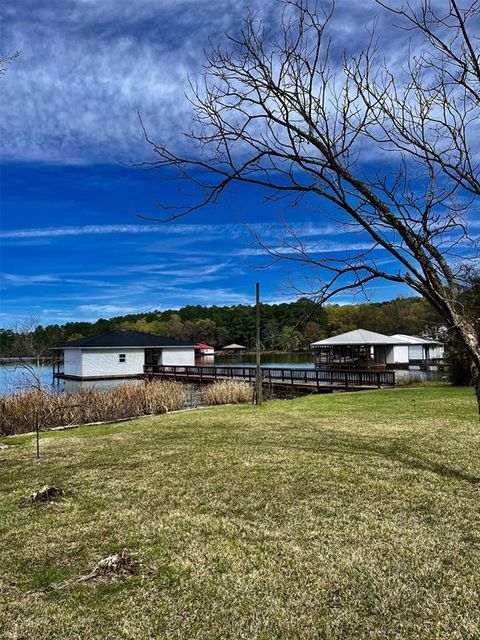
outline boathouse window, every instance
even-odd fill
[[[125,363],[126,361],[126,354],[119,354],[119,363]]]

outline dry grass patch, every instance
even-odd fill
[[[253,393],[251,385],[244,381],[227,380],[223,381],[219,381],[201,388],[200,396],[202,404],[207,406],[229,404],[242,404],[251,402]]]
[[[37,411],[41,428],[50,428],[58,426],[115,420],[137,416],[164,413],[182,408],[185,403],[185,387],[179,383],[166,381],[153,381],[153,382],[134,384],[125,384],[106,391],[93,388],[80,390],[76,393],[66,394],[55,394],[40,390],[30,390],[0,397],[0,435],[10,435],[30,432],[35,429],[35,413]]]

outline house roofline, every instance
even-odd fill
[[[144,345],[128,346],[116,345],[96,347],[86,346],[73,346],[63,345],[49,348],[52,350],[95,350],[118,349],[126,350],[131,349],[163,348],[170,349],[190,349],[194,348],[194,345],[185,344],[183,345],[171,345],[160,344],[156,345]]]

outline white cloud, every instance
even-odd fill
[[[353,251],[365,251],[371,249],[373,242],[358,242],[345,241],[341,242],[303,243],[305,253],[311,255],[327,253],[333,253]],[[270,247],[269,249],[276,254],[288,256],[300,255],[298,250],[294,247],[281,245],[280,246]],[[263,248],[247,248],[239,251],[237,255],[248,256],[269,256]],[[382,250],[380,247],[378,250]]]
[[[4,11],[2,28],[3,50],[9,51],[21,50],[21,55],[10,67],[2,82],[0,100],[3,116],[0,130],[3,159],[7,161],[37,161],[66,164],[124,161],[137,161],[151,156],[149,147],[145,144],[137,116],[138,109],[154,138],[173,145],[183,140],[182,134],[190,128],[191,107],[183,96],[188,86],[187,77],[197,78],[203,61],[203,50],[222,39],[225,33],[236,33],[250,8],[257,11],[269,38],[276,32],[283,8],[278,0],[161,0],[100,0],[21,0],[11,3]],[[345,46],[357,47],[367,39],[366,26],[373,16],[382,14],[377,5],[368,6],[355,0],[339,0],[332,32],[335,44],[334,55],[339,57]],[[392,34],[383,50],[383,55],[392,54],[396,64],[404,63],[404,52]]]
[[[16,285],[31,284],[48,283],[52,283],[60,281],[57,275],[51,274],[33,274],[29,275],[15,274],[4,273],[6,274],[2,274],[2,279],[9,283]]]
[[[147,0],[102,0],[98,2],[87,0],[23,0],[11,4],[4,13],[2,28],[3,50],[8,51],[20,50],[21,55],[10,67],[2,82],[0,101],[3,116],[0,126],[3,160],[40,161],[65,164],[140,160],[149,154],[136,113],[140,111],[150,129],[170,144],[180,138],[179,132],[185,130],[190,107],[184,97],[188,76],[198,74],[202,49],[210,44],[208,39],[235,29],[246,10],[247,1],[224,0],[221,7],[206,0],[164,0],[160,3]],[[255,2],[264,14],[271,0]]]
[[[78,308],[81,313],[93,314],[95,316],[99,314],[122,314],[133,313],[137,312],[135,307],[131,307],[119,305],[107,304],[103,305],[89,304],[84,305],[80,305]]]
[[[52,227],[21,229],[12,229],[0,231],[0,238],[7,239],[50,238],[69,236],[92,235],[123,234],[133,235],[138,234],[154,234],[186,236],[190,234],[204,234],[211,238],[215,236],[237,238],[242,235],[249,235],[249,228],[265,236],[277,235],[283,231],[283,226],[279,223],[256,223],[251,225],[237,224],[159,224],[124,224],[90,225],[63,227]],[[334,225],[315,225],[311,223],[300,223],[293,226],[303,237],[321,235],[335,235],[339,233],[339,227]]]

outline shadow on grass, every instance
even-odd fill
[[[366,450],[398,463],[413,470],[415,470],[433,473],[444,478],[459,480],[472,484],[477,484],[480,480],[479,476],[474,476],[455,467],[450,467],[443,463],[437,462],[419,454],[413,451],[407,446],[403,444],[398,445],[386,448],[377,446],[369,446]]]
[[[422,471],[435,474],[441,477],[458,480],[474,485],[480,484],[480,475],[473,475],[457,467],[452,467],[442,462],[435,461],[413,450],[408,444],[401,442],[376,443],[365,441],[368,439],[342,438],[335,436],[330,439],[329,443],[320,443],[316,446],[308,447],[309,452],[315,450],[320,453],[370,457],[392,461],[404,467],[417,471]]]

